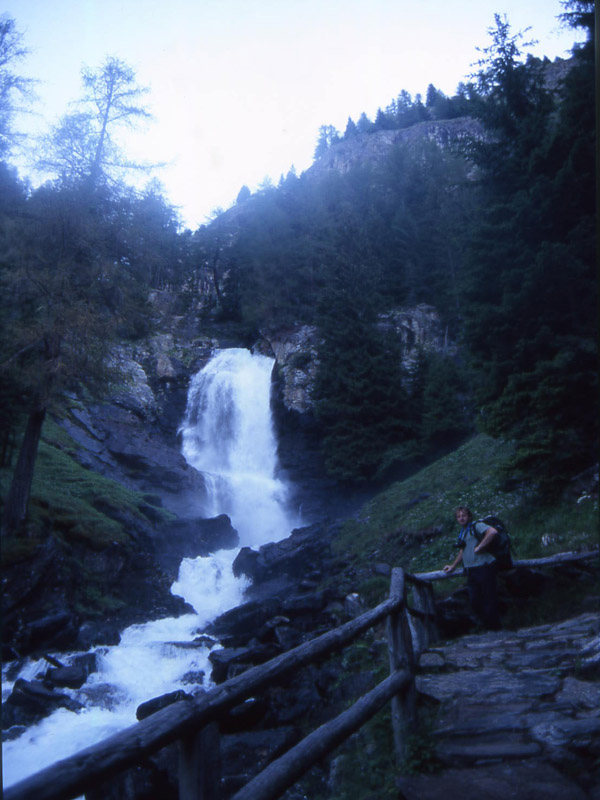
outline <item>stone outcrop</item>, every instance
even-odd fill
[[[190,375],[209,359],[215,344],[214,340],[198,340],[186,348],[169,334],[154,336],[145,345],[117,347],[113,355],[114,364],[127,377],[118,384],[107,401],[85,406],[75,401],[61,423],[78,446],[74,454],[79,463],[134,490],[159,496],[168,508],[171,500],[179,508],[187,493],[202,493],[204,485],[201,475],[187,464],[180,451],[178,429],[184,416]],[[191,362],[186,367],[182,358]]]
[[[303,173],[303,177],[317,179],[332,170],[344,174],[354,168],[369,165],[375,165],[387,157],[394,146],[403,145],[411,149],[428,142],[436,145],[442,149],[447,149],[473,139],[483,139],[486,135],[481,123],[473,117],[461,117],[452,119],[423,121],[407,128],[392,130],[380,130],[357,134],[334,144]],[[552,63],[548,60],[541,62],[545,84],[552,93],[558,91],[562,82],[572,66],[572,59],[556,58]]]
[[[75,459],[83,466],[119,482],[128,488],[158,497],[168,507],[179,507],[184,497],[191,492],[203,493],[204,483],[201,474],[189,466],[179,451],[176,430],[168,437],[155,429],[153,436],[152,423],[136,409],[121,403],[96,405],[81,409],[73,408],[61,423],[78,446],[74,453]]]
[[[318,178],[328,171],[334,170],[343,174],[355,167],[376,163],[389,155],[391,149],[398,144],[404,144],[411,148],[428,140],[445,149],[470,137],[482,138],[482,127],[478,121],[469,117],[463,117],[447,120],[425,121],[407,128],[396,130],[384,130],[367,133],[358,134],[331,146],[306,172],[306,176]]]
[[[3,729],[11,729],[8,738],[15,738],[22,733],[25,727],[35,723],[48,714],[59,708],[64,708],[70,711],[76,712],[83,709],[83,705],[69,696],[45,685],[38,681],[27,681],[19,678],[15,683],[11,693],[7,700],[2,704],[2,721]]]
[[[276,358],[277,379],[281,384],[281,399],[286,409],[301,414],[312,411],[313,406],[312,397],[319,363],[317,355],[318,335],[315,326],[303,325],[290,329],[281,330],[273,334],[263,332],[258,348]]]
[[[300,325],[293,328],[270,332],[261,332],[262,339],[256,347],[262,352],[274,356],[276,360],[274,381],[278,390],[278,397],[285,410],[301,416],[312,415],[314,408],[314,390],[318,367],[318,331],[314,326]],[[451,356],[456,355],[456,345],[449,340],[447,331],[442,328],[439,314],[434,307],[424,304],[413,307],[396,308],[379,315],[379,328],[394,335],[399,339],[402,350],[403,366],[409,368],[413,365],[419,352],[436,352]]]
[[[447,329],[443,330],[438,312],[434,307],[425,304],[421,304],[415,307],[394,309],[379,316],[379,327],[383,330],[391,331],[399,338],[402,348],[402,364],[404,368],[410,370],[414,365],[418,355],[421,351],[425,353],[435,352],[448,356],[454,356],[457,351],[455,344],[449,340]]]
[[[195,558],[199,556],[206,556],[221,549],[233,549],[239,545],[239,537],[237,531],[232,527],[230,518],[224,514],[212,518],[178,518],[160,526],[153,538],[152,552],[161,567],[171,581],[176,579],[182,558]]]

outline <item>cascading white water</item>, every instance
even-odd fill
[[[286,509],[287,485],[276,477],[277,464],[276,443],[270,410],[270,390],[273,359],[241,349],[230,349],[218,353],[192,381],[189,391],[185,422],[181,430],[183,438],[183,454],[189,463],[203,473],[207,487],[207,499],[204,515],[228,514],[239,533],[242,545],[256,545],[277,540],[288,534],[296,522]]]
[[[136,707],[146,700],[180,688],[192,693],[204,690],[199,674],[211,675],[207,647],[179,648],[176,642],[190,642],[218,614],[241,603],[247,580],[233,577],[231,566],[238,551],[229,549],[206,558],[184,559],[171,592],[184,598],[197,613],[132,626],[123,632],[119,646],[96,648],[98,668],[79,691],[64,690],[86,707],[78,714],[61,709],[25,731],[19,738],[3,743],[3,783],[5,787],[134,723]],[[297,522],[286,508],[287,485],[277,477],[276,443],[270,416],[270,378],[273,360],[238,349],[218,353],[191,383],[185,421],[182,427],[184,455],[190,464],[204,473],[208,489],[204,512],[205,517],[227,512],[239,532],[241,544],[255,546],[284,537]],[[18,676],[30,681],[46,669],[46,662],[26,659]],[[9,665],[3,669],[3,702],[10,693],[15,678]],[[58,655],[68,665],[72,656]]]

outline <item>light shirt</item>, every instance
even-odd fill
[[[475,554],[474,549],[480,542],[475,535],[474,530],[475,528],[479,534],[483,534],[490,526],[480,522],[475,523],[471,523],[467,526],[467,530],[464,542],[463,557],[463,564],[466,569],[491,563],[495,561],[494,557],[485,549],[481,552]]]

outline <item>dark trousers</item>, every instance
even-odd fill
[[[473,610],[485,627],[492,630],[498,630],[501,626],[498,609],[496,582],[496,563],[491,563],[467,569],[467,576],[469,596]]]

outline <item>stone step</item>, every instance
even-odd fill
[[[396,782],[401,800],[474,800],[589,800],[589,794],[549,764],[537,759],[530,759],[526,761],[509,761],[504,763],[473,767],[466,769],[448,769],[434,775],[424,775],[400,777]]]
[[[435,748],[436,755],[441,762],[449,766],[483,763],[487,762],[523,759],[539,756],[542,752],[542,746],[537,742],[528,741],[522,734],[514,733],[500,733],[467,737],[453,736],[438,743]]]

